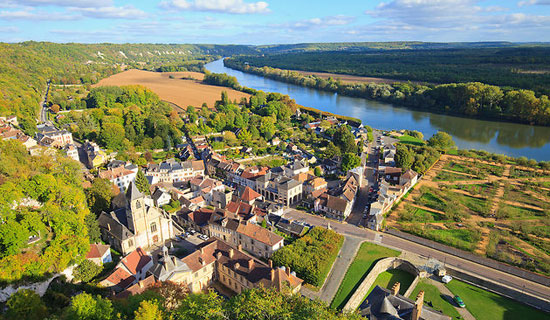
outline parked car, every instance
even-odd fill
[[[446,284],[447,283],[448,283],[453,279],[452,276],[446,275],[442,277],[441,281]]]
[[[463,301],[460,296],[456,295],[455,295],[453,299],[458,306],[462,308],[465,308],[466,306],[464,302]]]

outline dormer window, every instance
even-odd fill
[[[138,201],[136,203],[136,208],[139,209],[141,208],[141,203],[142,202]]]

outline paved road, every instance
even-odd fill
[[[345,223],[341,223],[319,216],[311,215],[302,211],[291,209],[287,209],[283,217],[304,221],[312,225],[327,227],[330,223],[330,227],[337,232],[347,236],[360,237],[365,240],[374,241],[376,236],[378,242],[386,246],[413,253],[420,256],[436,259],[448,265],[482,277],[493,281],[525,292],[547,301],[550,303],[550,288],[540,284],[481,265],[474,262],[435,250],[410,241],[387,234],[377,232],[367,229],[361,228]]]
[[[46,104],[48,95],[50,88],[51,83],[48,80],[46,91],[40,104],[40,108],[39,122],[42,123],[47,123],[48,121],[47,117],[48,109]]]
[[[338,257],[334,263],[325,283],[319,293],[319,298],[329,304],[330,304],[336,294],[341,282],[342,281],[349,266],[353,260],[363,239],[351,236],[346,236]]]

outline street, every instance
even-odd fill
[[[334,220],[330,220],[323,217],[309,214],[305,212],[292,209],[287,209],[283,216],[288,219],[292,219],[306,222],[314,226],[331,227],[329,228],[345,236],[358,237],[373,242],[376,238],[376,242],[385,246],[412,253],[424,258],[434,258],[448,265],[482,277],[497,283],[505,285],[530,294],[544,300],[547,300],[550,304],[550,288],[540,284],[481,265],[471,261],[467,260],[423,246],[419,244],[391,235],[377,232],[345,223],[340,223]]]

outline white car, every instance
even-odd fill
[[[442,277],[441,281],[446,284],[450,282],[453,279],[452,276],[446,275]]]

